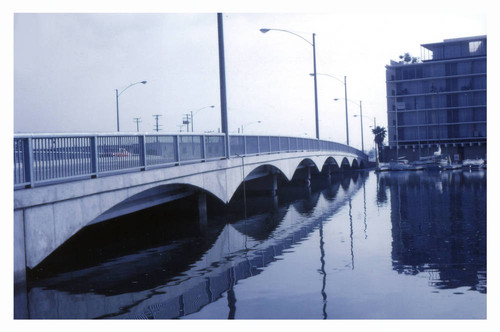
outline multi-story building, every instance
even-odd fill
[[[404,155],[409,159],[416,159],[420,156],[428,155],[439,149],[453,159],[458,160],[473,158],[486,158],[486,118],[487,114],[486,91],[486,80],[487,36],[477,36],[468,38],[447,39],[442,42],[421,45],[421,59],[411,58],[397,62],[393,60],[386,68],[387,99],[388,111],[388,136],[389,146],[386,150],[391,158]]]

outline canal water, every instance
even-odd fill
[[[457,171],[442,172],[399,172],[387,173],[359,172],[320,179],[312,183],[311,189],[299,184],[280,188],[277,196],[259,192],[240,193],[228,208],[209,197],[209,222],[207,227],[199,226],[193,207],[196,202],[188,200],[148,210],[84,229],[38,268],[30,273],[25,304],[29,318],[180,319],[486,319],[486,171]]]

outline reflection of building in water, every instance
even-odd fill
[[[424,271],[429,273],[430,284],[438,288],[454,288],[466,286],[484,293],[486,288],[486,173],[479,173],[473,178],[467,173],[459,171],[425,176],[414,174],[392,174],[386,177],[384,182],[390,189],[392,232],[393,239],[392,250],[393,268],[400,273],[417,274]]]

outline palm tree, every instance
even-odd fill
[[[383,127],[378,126],[372,129],[372,133],[374,134],[374,140],[377,145],[378,155],[380,155],[382,151],[382,148],[383,142],[385,139],[387,133],[385,128]],[[378,162],[378,157],[377,159],[377,164]]]

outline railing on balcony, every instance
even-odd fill
[[[149,169],[174,166],[182,164],[201,162],[228,158],[225,154],[225,135],[152,135],[128,134],[86,135],[32,134],[32,135],[14,135],[14,188],[19,189],[60,182],[64,182],[134,171],[143,171]],[[229,135],[229,157],[239,157],[266,154],[305,151],[331,151],[349,153],[361,158],[367,158],[365,154],[355,148],[339,143],[306,138],[274,136],[257,136]]]

